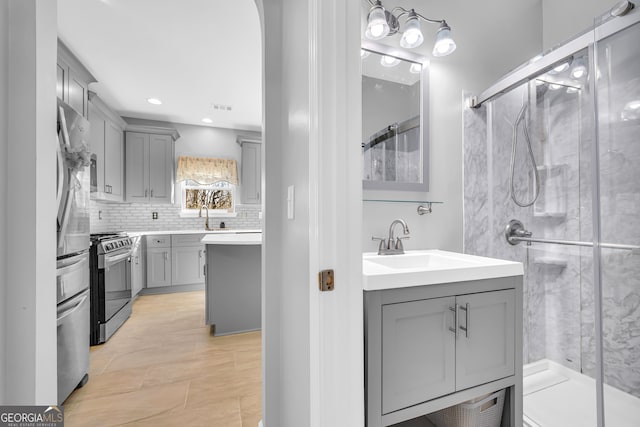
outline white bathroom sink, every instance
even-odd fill
[[[415,251],[408,251],[401,255],[378,255],[374,253],[363,253],[363,290],[377,290],[474,280],[523,275],[523,267],[521,263],[491,258],[482,257],[438,250],[419,250]]]

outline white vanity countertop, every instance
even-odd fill
[[[231,234],[254,233],[260,233],[263,231],[259,229],[241,229],[227,228],[221,229],[217,229],[209,230],[200,229],[186,230],[166,230],[144,231],[136,231],[126,232],[131,237],[146,235],[167,235],[190,234]]]
[[[367,291],[402,288],[416,286],[496,278],[523,275],[523,263],[445,251],[435,250],[419,250],[417,251],[408,251],[401,255],[378,255],[374,253],[363,253],[363,289]]]
[[[262,232],[255,232],[253,233],[243,233],[233,234],[229,233],[225,234],[208,234],[204,236],[201,242],[208,245],[262,245]]]

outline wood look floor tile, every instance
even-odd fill
[[[66,427],[123,425],[132,426],[193,426],[256,427],[261,415],[261,332],[254,332],[217,337],[213,336],[210,327],[206,325],[204,312],[205,300],[203,291],[141,296],[133,303],[133,315],[111,338],[107,343],[90,348],[90,379],[85,387],[74,391],[64,404]]]

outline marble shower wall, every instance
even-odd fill
[[[464,115],[464,249],[468,253],[520,261],[525,265],[524,294],[524,356],[526,364],[545,358],[592,376],[595,372],[595,347],[593,281],[594,262],[592,248],[540,244],[511,246],[504,239],[504,228],[510,219],[519,219],[538,238],[589,241],[593,239],[592,205],[594,124],[593,119],[593,97],[584,89],[576,93],[549,90],[545,85],[536,86],[532,81],[476,109],[466,109]],[[603,274],[603,339],[606,383],[640,397],[640,291],[640,254],[603,249],[601,262]],[[640,244],[640,144],[636,143],[639,125],[638,121],[615,126],[600,122],[600,138],[602,239],[609,243]],[[541,182],[541,193],[532,207],[520,208],[512,201],[509,192],[510,162],[514,122],[524,102],[529,103],[528,124]],[[530,200],[533,193],[532,165],[528,162],[522,126],[518,130],[514,183],[519,200]],[[640,99],[640,79],[638,79],[638,99]]]

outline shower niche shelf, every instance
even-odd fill
[[[533,258],[533,263],[536,265],[558,268],[562,269],[566,268],[567,264],[567,260],[559,257],[549,256],[541,256]]]
[[[560,219],[565,219],[567,216],[567,179],[569,164],[558,164],[556,165],[542,165],[537,167],[540,178],[540,193],[537,201],[534,203],[533,216],[537,218]]]

